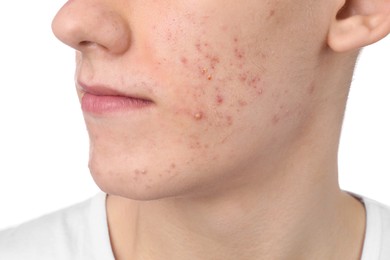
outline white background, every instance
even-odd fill
[[[73,51],[55,39],[51,32],[50,23],[57,10],[65,1],[54,0],[46,1],[0,1],[0,189],[0,229],[12,225],[19,223],[90,197],[98,191],[89,173],[87,165],[88,155],[88,139],[74,88],[73,78],[74,62]],[[348,105],[341,143],[340,158],[340,181],[342,188],[367,196],[390,205],[390,40],[389,35],[385,40],[366,48],[359,60]]]

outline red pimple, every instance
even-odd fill
[[[239,75],[239,77],[240,81],[245,82],[247,79],[247,74],[243,73]]]
[[[232,116],[226,116],[227,125],[230,126],[234,123],[233,122]]]
[[[236,58],[240,59],[244,58],[244,56],[245,54],[243,50],[238,48],[237,45],[238,47],[238,38],[236,37],[232,40],[234,40],[235,46],[234,51]]]
[[[245,101],[241,100],[239,100],[239,106],[242,107],[246,106],[249,104]]]
[[[217,56],[213,56],[212,58],[211,56],[211,61],[213,64],[217,64],[221,61],[220,60]]]
[[[200,43],[196,43],[195,45],[196,49],[200,52],[202,52],[201,45]]]
[[[221,95],[217,95],[216,100],[217,104],[222,104],[224,100],[222,96]]]
[[[260,80],[260,78],[259,77],[255,77],[250,80],[250,85],[254,87],[256,87],[256,85]]]
[[[186,64],[188,63],[188,59],[186,57],[182,57],[181,59],[181,63]]]
[[[243,51],[238,49],[239,48],[235,48],[234,50],[235,54],[238,59],[242,59],[244,56],[244,52]]]

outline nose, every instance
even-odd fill
[[[84,53],[97,49],[114,54],[120,54],[126,52],[130,46],[131,41],[129,24],[126,20],[123,14],[124,10],[118,11],[113,4],[118,1],[86,0],[70,0],[59,10],[52,23],[52,28],[53,32],[58,39],[75,49]]]

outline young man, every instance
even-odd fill
[[[77,51],[76,85],[90,138],[90,170],[98,186],[108,195],[102,194],[91,200],[4,232],[0,234],[0,259],[13,259],[275,259],[390,259],[390,210],[368,199],[340,191],[337,179],[337,151],[344,110],[354,66],[360,48],[383,38],[390,32],[390,0],[309,0],[257,1],[215,0],[187,1],[73,0],[66,3],[53,21],[53,31],[59,39]]]

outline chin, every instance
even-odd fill
[[[117,162],[106,163],[101,161],[90,160],[89,166],[92,177],[99,188],[105,193],[130,199],[144,201],[162,199],[181,195],[186,189],[184,183],[179,181],[177,177],[180,175],[176,172],[169,175],[165,172],[165,174],[149,169],[146,171],[136,167],[120,167],[121,164]]]

